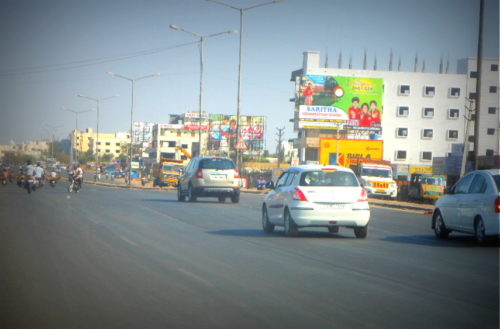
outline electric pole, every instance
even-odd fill
[[[477,63],[477,70],[476,89],[475,110],[474,133],[474,169],[477,170],[479,169],[479,146],[480,124],[480,110],[481,90],[482,68],[482,58],[483,29],[484,0],[480,0],[479,17],[479,33],[478,40]]]
[[[281,128],[276,128],[277,130],[276,136],[277,134],[278,139],[276,140],[278,144],[277,149],[278,165],[278,169],[279,169],[281,164],[282,158],[282,149],[283,149],[282,145],[282,141],[284,133],[285,127]]]

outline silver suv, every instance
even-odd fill
[[[195,157],[190,162],[186,168],[184,174],[180,177],[177,191],[178,201],[185,201],[186,197],[191,202],[197,201],[197,197],[217,197],[220,202],[225,202],[226,197],[230,197],[233,203],[238,203],[240,195],[240,176],[238,171],[235,166],[234,162],[230,159],[225,157]]]

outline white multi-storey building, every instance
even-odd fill
[[[500,156],[500,145],[499,134],[500,124],[499,91],[500,86],[499,73],[499,59],[483,59],[481,70],[481,88],[479,120],[479,135],[478,156],[491,158]],[[467,99],[473,101],[469,104],[473,112],[475,108],[477,73],[477,59],[464,59],[459,61],[458,66],[458,73],[466,75],[466,95]],[[473,150],[473,144],[475,132],[474,129],[474,121],[470,120],[468,131],[469,150]],[[471,118],[476,118],[473,114]]]
[[[296,81],[296,76],[313,75],[383,79],[382,114],[382,134],[377,138],[383,140],[383,158],[395,164],[401,164],[417,166],[431,166],[434,157],[447,157],[452,151],[452,144],[462,144],[466,141],[465,130],[465,119],[468,93],[471,88],[466,74],[451,74],[416,72],[365,70],[338,68],[326,68],[320,66],[320,53],[316,51],[308,51],[304,53],[302,70],[292,72],[292,81]],[[301,162],[318,161],[319,157],[319,138],[335,138],[336,130],[316,129],[302,129],[297,125],[298,117],[298,105],[295,110],[295,129],[299,135],[296,144],[299,148],[299,157]],[[494,154],[498,154],[498,143],[495,149],[494,144],[498,142],[498,134],[495,130],[496,139],[488,139],[487,132],[484,141],[484,149],[493,149]],[[493,128],[499,129],[495,125],[499,117],[495,117]],[[498,107],[498,98],[495,106]],[[484,87],[488,91],[488,86]]]

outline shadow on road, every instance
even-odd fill
[[[380,240],[384,241],[407,244],[422,245],[438,247],[468,248],[479,247],[476,242],[474,236],[462,235],[456,236],[450,235],[448,239],[444,240],[440,240],[432,235],[414,235],[410,236],[388,236]],[[498,247],[498,245],[494,243],[491,243],[486,246],[494,247]]]
[[[229,229],[231,230],[226,230],[210,231],[207,233],[225,236],[253,237],[270,238],[286,238],[290,239],[313,238],[344,239],[348,239],[355,238],[348,236],[344,236],[337,234],[331,234],[327,232],[315,231],[300,231],[296,237],[285,237],[283,231],[278,229],[278,230],[271,233],[265,233],[259,229]]]
[[[187,201],[181,202],[176,199],[171,199],[159,198],[157,199],[142,199],[139,201],[152,202],[164,202],[173,203],[186,204],[186,205],[199,203],[200,204],[232,204],[229,202],[221,203],[216,200],[198,200],[195,202],[191,202]]]

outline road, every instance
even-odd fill
[[[0,188],[0,328],[303,328],[498,328],[499,292],[499,247],[477,247],[472,237],[452,234],[449,241],[437,241],[430,230],[430,215],[373,207],[368,239],[355,239],[352,230],[342,229],[336,235],[317,229],[303,230],[297,238],[284,238],[281,228],[269,235],[261,232],[260,219],[261,195],[243,194],[239,204],[219,204],[213,199],[202,199],[195,203],[178,203],[174,192],[133,190],[86,185],[81,193],[69,195],[62,182],[52,189],[48,186],[30,195],[14,185]]]

